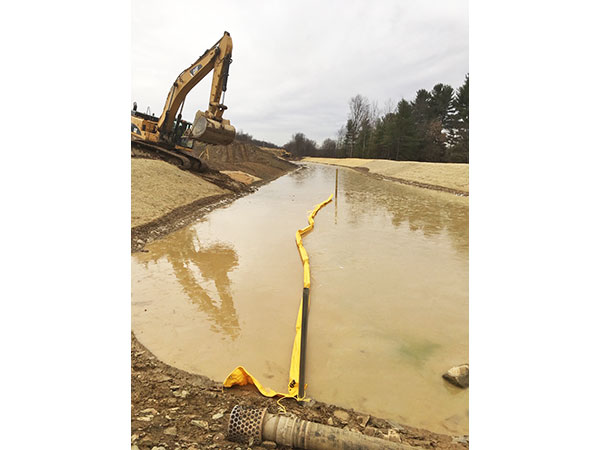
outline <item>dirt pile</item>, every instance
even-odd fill
[[[215,145],[217,146],[208,145],[199,150],[198,155],[209,168],[221,171],[241,171],[264,180],[272,180],[295,168],[294,164],[281,158],[274,152],[264,150],[252,144],[246,143],[235,142],[227,146]]]

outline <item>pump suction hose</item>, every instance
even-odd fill
[[[300,419],[294,416],[275,415],[266,412],[267,408],[261,409],[248,408],[238,405],[232,409],[227,434],[227,440],[247,444],[252,440],[252,445],[259,444],[264,440],[273,441],[280,445],[309,450],[343,450],[347,449],[368,450],[416,450],[416,448],[405,444],[397,443],[363,435],[363,434]]]

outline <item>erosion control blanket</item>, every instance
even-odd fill
[[[296,330],[291,359],[289,376],[288,393],[279,393],[269,388],[265,387],[243,367],[239,366],[231,372],[223,383],[225,387],[231,387],[235,385],[242,385],[253,384],[264,396],[271,397],[278,396],[295,398],[298,400],[303,400],[298,397],[299,383],[300,361],[302,317],[302,302],[301,300],[296,323]],[[314,226],[314,218],[320,209],[332,201],[333,193],[329,198],[316,206],[308,217],[309,224],[304,228],[296,231],[296,243],[303,265],[303,284],[304,288],[310,288],[310,278],[309,257],[302,243],[302,236],[306,234],[312,230]]]

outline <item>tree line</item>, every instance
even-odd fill
[[[316,156],[342,158],[347,157],[434,162],[455,162],[468,163],[469,157],[469,75],[467,74],[462,85],[456,89],[441,83],[435,85],[431,91],[424,89],[418,90],[414,100],[409,102],[404,98],[394,106],[388,103],[382,113],[376,102],[371,102],[361,94],[350,98],[348,118],[345,125],[340,128],[335,139],[325,139],[320,146],[302,133],[295,133],[289,142],[284,145],[284,149],[297,156]]]
[[[251,135],[241,130],[236,133],[235,139],[240,142],[245,142],[253,144],[260,147],[276,148],[280,148],[279,146],[271,142],[256,139]]]

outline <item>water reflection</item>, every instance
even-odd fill
[[[173,270],[176,278],[185,293],[194,304],[198,305],[199,309],[207,315],[210,322],[212,331],[224,333],[234,339],[238,337],[240,332],[240,326],[232,295],[229,274],[238,264],[237,252],[231,246],[221,242],[208,245],[200,243],[193,228],[188,228],[179,232],[176,245],[165,240],[156,242],[153,248],[150,260],[157,262],[162,258],[166,258]],[[215,284],[216,294],[204,286],[211,281]],[[199,272],[200,277],[204,282],[200,282],[195,272]],[[218,296],[220,304],[214,299]]]
[[[449,234],[456,249],[462,252],[468,252],[468,200],[458,198],[453,201],[449,201],[449,195],[445,193],[432,192],[395,183],[373,183],[366,177],[358,177],[347,171],[340,171],[340,176],[343,196],[349,207],[349,218],[354,224],[370,216],[376,216],[380,214],[383,207],[391,217],[391,222],[395,227],[399,227],[406,223],[411,231],[421,231],[426,238],[438,235],[445,230]]]
[[[315,172],[314,167],[306,164],[301,164],[295,171],[291,172],[287,175],[294,183],[297,186],[303,186],[308,180],[312,180],[315,176]]]

